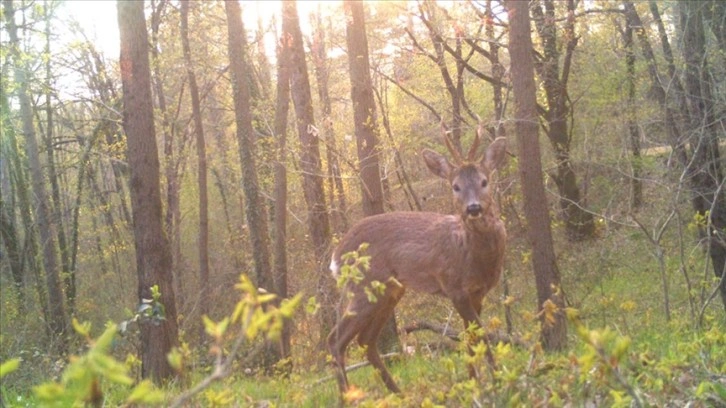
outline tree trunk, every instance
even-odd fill
[[[685,62],[685,90],[691,116],[688,124],[692,157],[687,173],[693,190],[692,202],[694,209],[707,221],[701,226],[701,234],[706,243],[715,275],[720,279],[720,294],[726,310],[726,280],[722,275],[726,273],[726,195],[718,142],[719,122],[716,118],[716,108],[713,103],[709,69],[705,45],[705,36],[701,3],[681,2],[679,6],[680,23],[683,37],[683,54]]]
[[[546,194],[544,186],[538,137],[538,125],[532,48],[528,2],[510,0],[506,3],[510,22],[509,45],[513,91],[515,103],[515,128],[517,135],[519,158],[519,172],[523,194],[525,214],[528,226],[527,235],[532,251],[532,264],[535,277],[538,300],[537,308],[540,316],[542,342],[545,350],[562,350],[566,345],[566,324],[562,291],[554,250],[547,201],[542,199]]]
[[[503,93],[503,80],[505,73],[504,67],[500,61],[499,54],[500,45],[495,35],[494,28],[494,20],[495,20],[492,3],[492,0],[487,0],[485,12],[485,32],[489,45],[489,57],[492,67],[492,77],[494,81],[491,83],[493,92],[492,96],[494,108],[494,137],[506,137],[506,129],[504,126],[503,118],[505,113],[505,107]]]
[[[542,44],[544,58],[537,72],[542,80],[547,102],[547,109],[544,116],[547,123],[546,133],[554,150],[557,170],[553,177],[558,188],[563,216],[568,235],[573,241],[591,237],[595,233],[593,216],[583,208],[583,201],[581,197],[576,175],[570,157],[570,146],[571,138],[567,122],[571,112],[567,91],[567,85],[572,57],[578,38],[574,33],[575,5],[574,0],[567,0],[568,12],[565,27],[566,48],[561,72],[559,68],[560,53],[557,41],[557,30],[555,14],[555,2],[551,0],[544,0],[545,9],[544,13],[538,3],[532,8],[536,25]]]
[[[669,101],[666,92],[667,86],[662,83],[659,76],[655,56],[643,24],[632,3],[628,1],[623,1],[624,7],[626,23],[634,29],[639,41],[641,50],[646,63],[649,76],[653,85],[651,89],[654,97],[663,112],[665,127],[668,134],[668,138],[676,154],[675,155],[680,166],[684,168],[688,165],[688,160],[681,131],[682,125],[681,115],[678,113],[678,109],[683,109],[685,102],[676,110]],[[683,88],[678,84],[679,80],[675,75],[675,72],[671,72],[671,77],[666,80],[668,84],[674,83],[676,88]],[[661,35],[661,40],[663,44],[664,50],[670,49],[666,38]],[[663,52],[667,56],[669,52]]]
[[[280,300],[288,297],[287,235],[287,144],[287,123],[289,112],[290,90],[290,74],[289,70],[290,58],[290,45],[286,36],[281,36],[277,46],[277,79],[276,100],[274,124],[274,132],[277,139],[277,158],[274,168],[274,182],[275,186],[274,195],[275,224],[274,229],[275,242],[274,249],[274,277],[275,292]],[[291,358],[291,330],[290,323],[285,321],[281,335],[280,344],[280,358],[285,359]],[[293,368],[289,359],[288,370]]]
[[[451,131],[451,138],[455,148],[462,153],[461,140],[463,119],[461,115],[461,108],[464,103],[463,84],[463,67],[460,43],[458,43],[456,50],[450,51],[456,61],[457,71],[456,80],[453,79],[447,65],[445,56],[446,40],[441,36],[436,27],[434,19],[435,13],[439,10],[435,3],[430,0],[418,3],[419,17],[428,30],[429,37],[433,44],[434,48],[434,54],[430,53],[422,48],[417,42],[413,44],[437,65],[449,96],[452,114]]]
[[[46,152],[48,175],[50,181],[52,202],[51,211],[57,236],[61,265],[61,275],[64,286],[69,316],[74,315],[76,291],[75,271],[71,269],[68,245],[64,226],[63,207],[55,161],[56,153],[53,144],[54,121],[52,103],[51,105],[52,80],[50,51],[51,35],[50,29],[52,13],[47,2],[43,6],[45,25],[45,51],[46,56],[45,65],[46,76],[45,81],[45,104],[46,124],[43,138]]]
[[[5,249],[4,253],[8,260],[14,288],[15,295],[17,299],[16,305],[19,314],[26,314],[26,304],[24,274],[19,242],[14,217],[13,206],[5,200],[12,194],[14,189],[10,190],[4,187],[3,191],[0,195],[0,238]],[[0,171],[5,172],[5,168]]]
[[[137,269],[139,302],[152,298],[151,286],[158,286],[165,311],[163,321],[140,321],[142,374],[143,378],[151,378],[158,383],[173,376],[174,372],[165,356],[178,344],[178,332],[175,294],[173,289],[171,249],[163,228],[158,151],[155,136],[150,74],[148,42],[143,2],[131,2],[119,0],[117,5],[121,52],[119,62],[123,91],[124,118],[123,123],[127,139],[128,158],[131,180],[131,200]]]
[[[180,235],[179,216],[178,218],[180,204],[177,168],[178,164],[175,158],[174,149],[175,130],[166,103],[166,95],[163,84],[163,79],[160,68],[159,35],[162,14],[169,0],[161,0],[157,3],[152,0],[151,25],[151,41],[150,45],[152,66],[152,83],[156,95],[161,116],[164,164],[164,171],[166,187],[166,208],[164,228],[172,250],[172,273],[175,293],[181,298],[182,290],[180,259],[181,255],[179,239]],[[180,96],[183,92],[183,84]]]
[[[351,98],[353,104],[355,131],[357,147],[361,185],[361,196],[364,217],[384,213],[383,193],[380,175],[379,160],[380,151],[379,142],[379,129],[377,123],[374,98],[370,71],[363,2],[346,0],[344,4],[346,15],[346,34],[350,72]],[[387,322],[383,328],[377,344],[383,353],[387,353],[401,348],[397,333],[395,314]]]
[[[236,132],[239,145],[239,155],[242,168],[242,181],[245,194],[246,216],[249,227],[255,265],[255,271],[258,286],[269,291],[274,291],[274,284],[270,261],[270,244],[267,208],[262,198],[259,186],[253,139],[254,130],[252,125],[251,98],[245,67],[248,66],[246,58],[246,38],[242,21],[241,10],[238,2],[225,2],[225,6],[228,28],[228,46],[235,112]],[[269,370],[280,358],[279,350],[267,347],[265,354],[265,365]]]
[[[17,34],[14,6],[12,0],[4,0],[4,11],[10,43],[10,54],[15,63],[14,81],[16,85],[25,142],[25,148],[29,163],[32,189],[35,199],[35,206],[36,222],[41,240],[48,298],[49,302],[50,321],[47,322],[53,335],[54,345],[61,354],[66,351],[67,343],[68,320],[58,265],[58,258],[54,228],[48,203],[48,195],[46,189],[46,179],[41,166],[39,148],[35,129],[33,123],[33,114],[29,90],[28,65],[20,50],[20,41]]]
[[[328,84],[329,78],[327,65],[329,61],[325,46],[325,31],[319,8],[318,13],[315,21],[312,44],[310,45],[313,64],[318,87],[318,93],[322,106],[323,121],[322,128],[326,146],[327,172],[329,187],[329,199],[333,216],[334,231],[344,232],[348,227],[346,198],[342,180],[337,145],[333,131],[332,112],[332,107]]]
[[[626,57],[625,59],[626,67],[626,83],[628,96],[626,108],[626,112],[629,144],[632,156],[631,159],[631,166],[632,170],[630,188],[631,208],[637,211],[642,205],[642,188],[641,171],[642,167],[640,147],[640,137],[638,129],[636,106],[635,98],[636,92],[635,59],[635,54],[633,48],[633,27],[627,23],[623,35],[623,40]]]
[[[37,256],[39,252],[37,238],[36,226],[32,218],[30,193],[28,189],[27,175],[25,174],[26,164],[22,157],[26,155],[21,155],[15,129],[10,122],[9,100],[6,92],[0,92],[0,117],[8,122],[3,124],[2,133],[3,149],[1,153],[12,172],[8,175],[14,182],[14,187],[17,197],[17,206],[19,210],[22,227],[25,232],[23,242],[18,242],[20,258],[18,268],[13,270],[15,284],[24,279],[26,271],[31,273],[33,285],[36,290],[44,322],[52,321],[46,289],[42,283],[41,268]],[[13,197],[10,189],[3,189],[1,194],[7,197]],[[46,334],[52,336],[49,326],[45,325]]]
[[[331,236],[330,226],[323,186],[323,180],[318,135],[314,119],[311,91],[297,9],[295,1],[283,1],[282,36],[290,41],[291,57],[290,70],[291,94],[296,115],[297,130],[301,146],[300,159],[300,166],[303,173],[303,191],[308,210],[308,224],[310,236],[314,250],[318,277],[317,300],[320,306],[321,337],[317,347],[324,349],[324,336],[332,329],[336,319],[335,306],[337,302],[337,297],[334,280],[330,278],[327,266],[329,259]]]
[[[199,234],[198,241],[199,263],[199,278],[200,288],[199,299],[200,315],[209,315],[210,294],[209,275],[209,252],[208,248],[209,236],[208,205],[206,145],[204,135],[198,87],[193,67],[189,42],[189,0],[182,0],[181,5],[181,39],[186,70],[189,84],[192,108],[192,113],[197,153],[199,208]],[[204,328],[200,324],[200,338],[204,337]]]
[[[245,69],[247,65],[245,52],[246,48],[246,39],[241,17],[241,10],[237,2],[225,2],[227,18],[229,39],[228,50],[230,62],[230,72],[232,77],[236,127],[239,146],[239,155],[242,168],[242,181],[245,194],[245,210],[247,222],[249,227],[255,265],[255,273],[258,286],[270,290],[274,288],[271,276],[268,219],[267,212],[262,200],[256,170],[257,169],[254,150],[250,92]]]

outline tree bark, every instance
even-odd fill
[[[716,118],[716,108],[713,103],[709,69],[706,51],[702,9],[703,5],[699,3],[683,2],[679,4],[680,27],[683,35],[683,54],[685,62],[684,83],[691,116],[688,124],[692,158],[687,169],[687,175],[693,190],[692,199],[694,210],[706,220],[705,225],[700,226],[702,237],[706,242],[715,276],[720,278],[720,294],[726,310],[726,280],[722,277],[726,272],[726,195],[718,142],[719,122]]]
[[[632,209],[637,211],[642,205],[642,188],[641,171],[642,167],[640,147],[640,138],[637,120],[637,109],[635,101],[636,89],[635,62],[636,60],[633,48],[633,27],[627,23],[622,33],[625,52],[626,74],[627,98],[626,112],[628,133],[628,140],[632,156],[631,159],[631,166],[632,170],[630,186],[630,199]]]
[[[5,249],[4,253],[7,258],[12,278],[14,290],[17,302],[16,302],[18,313],[22,314],[26,313],[26,304],[24,272],[21,254],[21,246],[18,237],[14,216],[13,207],[11,203],[7,201],[7,197],[11,197],[15,189],[3,186],[3,191],[0,195],[0,238]],[[0,172],[5,173],[4,167]],[[4,147],[2,154],[6,154]]]
[[[157,2],[152,0],[151,6],[152,10],[150,21],[151,41],[150,45],[152,68],[152,86],[157,98],[159,110],[161,115],[165,184],[166,208],[164,228],[172,249],[172,271],[175,294],[182,296],[182,290],[180,260],[181,254],[179,238],[180,234],[180,210],[178,176],[177,171],[178,165],[174,152],[175,131],[166,102],[166,94],[163,84],[163,78],[160,67],[159,32],[163,12],[169,0],[161,0]],[[180,93],[180,98],[183,93],[183,84]]]
[[[277,82],[274,124],[274,131],[277,142],[277,159],[274,166],[274,203],[275,218],[274,233],[275,238],[274,253],[274,278],[275,292],[280,300],[288,297],[287,232],[287,122],[289,113],[290,91],[290,74],[289,70],[290,58],[290,49],[289,38],[283,35],[279,39],[277,46]],[[280,358],[285,359],[291,358],[291,330],[290,323],[285,321],[281,335],[280,344]],[[288,370],[292,367],[290,363]]]
[[[209,237],[208,202],[206,145],[203,127],[198,86],[193,68],[189,38],[189,0],[181,0],[181,39],[186,71],[189,84],[197,154],[197,161],[199,205],[199,234],[198,238],[200,299],[199,305],[200,315],[209,315],[210,294],[209,275],[209,251],[208,247]],[[203,338],[204,328],[200,324],[200,337]]]
[[[571,114],[571,108],[567,91],[567,87],[572,57],[578,38],[574,33],[575,15],[575,0],[567,0],[567,16],[565,26],[566,51],[563,59],[561,72],[559,67],[560,53],[557,41],[557,30],[555,14],[555,2],[551,0],[544,0],[545,11],[543,12],[538,1],[532,9],[535,22],[542,44],[544,56],[538,70],[545,92],[547,103],[547,109],[544,116],[548,125],[545,130],[555,154],[557,170],[553,178],[558,188],[563,216],[568,235],[573,241],[591,237],[595,233],[593,216],[583,208],[583,202],[574,169],[570,157],[571,136],[568,130],[567,121]]]
[[[239,154],[242,170],[242,181],[245,194],[245,213],[250,232],[257,283],[260,287],[270,290],[274,288],[271,273],[269,236],[267,211],[262,199],[256,169],[256,164],[253,139],[254,130],[252,126],[251,99],[247,75],[245,69],[247,65],[245,52],[247,45],[239,4],[235,2],[225,2],[229,38],[228,49],[230,64],[230,71],[232,79]]]
[[[257,285],[270,291],[274,291],[273,273],[270,262],[270,243],[267,209],[261,195],[257,172],[253,139],[254,131],[252,123],[251,102],[250,90],[245,71],[246,64],[246,40],[239,3],[234,1],[227,1],[225,6],[228,28],[228,46],[235,112],[236,132],[239,145],[239,155],[242,168],[243,188],[245,192],[246,214],[253,251]],[[265,367],[270,370],[274,363],[280,360],[280,350],[266,346],[265,359]]]
[[[541,338],[545,350],[562,350],[566,345],[566,322],[564,314],[564,303],[556,261],[547,204],[542,198],[546,196],[544,186],[538,135],[538,125],[534,73],[528,2],[510,0],[506,3],[510,24],[510,35],[509,48],[513,91],[515,104],[515,129],[517,136],[519,156],[519,172],[524,200],[524,208],[528,226],[527,235],[532,251],[532,265],[535,277],[538,300],[537,306],[541,322]],[[546,308],[550,303],[557,307],[553,310]]]
[[[346,15],[346,34],[350,72],[351,98],[353,105],[355,129],[362,195],[362,204],[364,217],[384,213],[384,203],[379,164],[380,149],[379,144],[379,129],[377,123],[373,90],[370,69],[363,3],[359,1],[347,0],[343,2]],[[401,348],[397,332],[395,314],[384,325],[378,341],[378,345],[382,352],[387,353]]]
[[[169,243],[163,229],[158,151],[155,136],[150,74],[148,41],[143,2],[131,2],[119,0],[117,6],[120,37],[120,57],[119,61],[123,91],[123,124],[127,139],[128,159],[131,179],[130,183],[137,270],[139,302],[151,298],[151,286],[158,286],[165,311],[163,321],[140,321],[142,376],[160,382],[173,376],[174,371],[165,357],[178,343],[178,332],[175,294],[173,289],[171,252]]]
[[[303,189],[308,212],[308,225],[310,236],[314,249],[318,280],[317,299],[320,306],[320,331],[321,335],[318,347],[322,350],[324,346],[324,336],[332,329],[336,319],[335,306],[338,301],[334,282],[327,269],[329,258],[331,239],[330,225],[324,192],[318,133],[315,125],[310,86],[298,16],[296,1],[283,1],[282,35],[290,41],[291,53],[290,68],[291,92],[296,118],[296,126],[301,146],[300,159],[300,167],[303,173]]]
[[[55,240],[56,236],[50,210],[48,206],[48,195],[46,189],[46,179],[41,166],[39,149],[36,132],[33,123],[33,114],[29,90],[28,65],[20,50],[20,40],[17,33],[17,26],[15,22],[15,12],[12,0],[3,0],[4,10],[9,38],[10,54],[14,61],[14,78],[17,89],[16,93],[19,103],[26,153],[29,163],[32,189],[35,199],[35,206],[36,222],[40,237],[43,254],[43,265],[45,270],[46,286],[49,304],[50,320],[47,322],[53,336],[53,344],[58,352],[63,353],[67,348],[68,317],[59,272],[57,247]]]
[[[71,269],[68,245],[64,226],[63,205],[61,199],[60,186],[55,162],[56,154],[53,144],[54,121],[53,108],[51,103],[52,81],[50,50],[51,42],[51,10],[47,1],[43,6],[45,25],[45,53],[46,57],[45,64],[45,106],[46,122],[43,140],[45,145],[49,181],[51,186],[51,195],[52,201],[51,212],[54,223],[58,241],[58,247],[61,264],[61,273],[69,315],[73,316],[75,308],[76,286],[75,271]]]

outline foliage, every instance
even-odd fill
[[[63,407],[76,406],[85,404],[98,405],[104,400],[104,384],[114,384],[127,387],[133,385],[134,381],[129,374],[129,368],[123,363],[118,361],[110,354],[114,340],[119,331],[118,325],[111,323],[107,324],[104,333],[96,339],[92,339],[90,335],[91,324],[82,324],[74,319],[73,324],[75,331],[87,340],[89,348],[85,355],[72,357],[69,364],[63,372],[60,382],[49,382],[41,384],[34,388],[34,393],[40,406],[57,407]],[[129,391],[125,404],[158,404],[163,401],[164,393],[153,386],[148,379],[140,382]]]
[[[35,114],[34,123],[45,158],[54,155],[59,193],[55,231],[75,243],[75,266],[61,275],[77,284],[75,313],[80,333],[68,345],[78,356],[71,360],[49,351],[43,271],[41,265],[20,125],[6,25],[0,25],[0,58],[4,60],[0,147],[2,233],[15,230],[21,275],[13,276],[9,237],[0,236],[0,391],[4,406],[37,406],[41,400],[33,390],[90,405],[97,390],[111,407],[163,391],[165,405],[192,385],[206,382],[219,360],[231,363],[189,403],[207,406],[330,406],[338,403],[338,393],[319,347],[325,334],[316,330],[324,298],[310,296],[292,328],[291,372],[285,376],[259,372],[255,361],[264,337],[274,342],[299,300],[282,302],[237,275],[253,268],[237,155],[223,2],[197,2],[190,17],[192,58],[200,86],[210,172],[210,299],[200,299],[197,273],[197,195],[186,78],[177,72],[182,60],[178,7],[172,2],[151,0],[148,16],[158,11],[157,57],[152,59],[154,101],[165,100],[165,112],[154,106],[163,175],[165,228],[172,243],[182,345],[167,357],[182,379],[159,389],[135,379],[139,364],[135,342],[121,336],[136,318],[163,319],[163,305],[151,299],[130,312],[118,306],[137,302],[126,146],[121,124],[119,69],[116,58],[62,10],[88,6],[79,2],[15,2],[21,37],[23,63],[33,68],[27,74]],[[509,235],[505,278],[484,302],[482,317],[490,319],[486,329],[505,330],[524,344],[491,344],[499,367],[492,378],[478,345],[472,361],[464,346],[422,331],[402,336],[406,353],[389,363],[404,395],[387,395],[372,369],[366,367],[350,372],[358,406],[724,406],[726,399],[726,346],[723,310],[710,296],[716,284],[699,235],[716,216],[692,211],[687,176],[678,166],[637,37],[635,41],[635,97],[629,102],[624,59],[622,2],[577,2],[576,20],[578,41],[570,69],[568,96],[574,110],[569,122],[572,164],[580,179],[586,206],[598,215],[597,238],[586,244],[566,242],[558,205],[557,189],[550,175],[558,160],[546,146],[542,153],[546,178],[558,266],[571,317],[567,352],[545,355],[537,344],[539,322],[558,311],[548,307],[538,316],[529,265],[533,251],[524,238],[521,192],[514,174],[519,158],[511,159],[512,169],[498,175],[499,199]],[[416,17],[417,3],[369,1],[367,25],[373,81],[390,124],[391,136],[381,131],[381,165],[389,209],[410,208],[398,171],[405,168],[426,210],[449,213],[449,191],[426,177],[418,152],[424,147],[440,149],[439,120],[406,90],[432,106],[448,122],[452,117],[451,104],[437,64],[413,46],[407,28],[426,51],[434,52],[429,32]],[[351,223],[359,217],[358,174],[346,56],[340,45],[345,43],[345,21],[340,3],[321,3],[325,22],[333,129],[344,186]],[[258,4],[247,3],[243,15],[248,32],[249,82],[256,96],[253,111],[261,189],[271,196],[271,171],[279,146],[268,122],[273,115],[274,73],[268,69],[277,40],[272,20],[251,21]],[[323,278],[313,273],[324,260],[315,258],[308,233],[298,140],[289,137],[287,148],[289,293],[315,293]],[[437,12],[432,21],[450,46],[469,50],[469,39],[489,47],[478,13],[488,2],[452,2],[447,14]],[[396,312],[400,328],[425,319],[460,331],[449,302],[408,292]],[[338,286],[364,281],[366,293],[373,302],[389,282],[365,282],[368,259],[363,248],[345,257]],[[724,111],[723,47],[716,32],[706,27],[707,54],[717,114]],[[486,120],[494,116],[490,84],[465,71],[462,86],[470,110]],[[648,2],[633,2],[644,21],[643,33],[653,46],[659,77],[674,85]],[[656,1],[670,37],[678,76],[683,67],[677,2]],[[494,0],[494,35],[504,68],[510,65],[502,3]],[[628,187],[635,166],[642,170],[645,206],[630,208]],[[642,156],[633,158],[626,136],[631,117],[638,122]],[[467,63],[489,76],[491,62],[475,51]],[[506,111],[501,122],[513,140],[512,103],[505,86]],[[473,132],[473,117],[465,113],[464,145]],[[91,336],[91,328],[126,319],[114,328]],[[480,374],[478,381],[467,378],[466,362],[473,362]],[[298,2],[303,27],[312,2]],[[50,50],[45,51],[45,18],[50,18]],[[443,62],[451,72],[459,68],[448,53]],[[704,1],[704,12],[715,12],[719,2]],[[557,5],[557,24],[565,21],[563,2]],[[200,301],[210,304],[209,316],[199,315]],[[363,350],[351,348],[352,360],[363,359]],[[672,314],[669,322],[662,311],[667,301]],[[235,357],[231,350],[239,338],[242,345]],[[235,287],[243,290],[244,304],[239,303]],[[558,38],[562,52],[567,38]],[[320,154],[324,170],[328,155]]]

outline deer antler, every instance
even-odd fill
[[[461,165],[464,161],[462,157],[460,152],[455,147],[453,143],[447,130],[443,120],[440,122],[442,137],[445,144],[451,155],[453,160],[456,165]]]
[[[477,114],[478,124],[476,133],[474,139],[470,148],[467,155],[467,159],[470,163],[476,161],[477,157],[477,152],[479,148],[481,141],[484,125],[479,116]]]

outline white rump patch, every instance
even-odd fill
[[[332,274],[333,278],[337,280],[339,278],[340,266],[334,257],[333,257],[330,264],[329,268]]]

